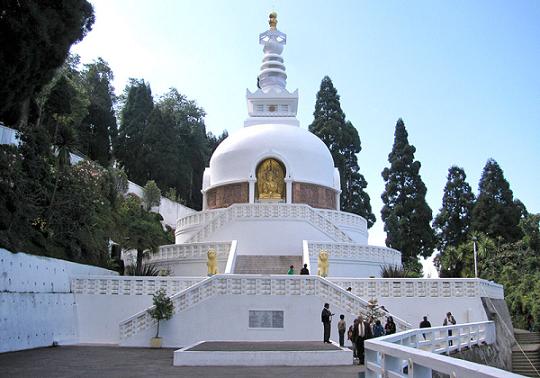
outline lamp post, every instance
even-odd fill
[[[476,246],[477,239],[476,237],[472,237],[473,244],[474,260],[474,264],[475,278],[478,278],[477,261],[477,244]]]

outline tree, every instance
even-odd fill
[[[160,111],[164,128],[174,134],[174,139],[167,142],[176,148],[173,154],[168,151],[170,157],[167,175],[174,174],[176,183],[161,184],[162,180],[152,174],[151,178],[155,180],[158,185],[164,191],[171,187],[177,188],[178,196],[190,207],[197,209],[202,208],[202,197],[201,190],[203,173],[210,155],[208,139],[207,139],[204,121],[205,112],[192,100],[181,94],[176,89],[172,88],[167,93],[161,97],[156,106]]]
[[[66,58],[71,45],[83,39],[86,33],[90,31],[94,21],[93,7],[87,0],[75,0],[59,4],[52,1],[26,0],[4,2],[0,10],[0,83],[0,99],[0,118],[10,125],[15,125],[18,120],[23,123],[28,119],[31,99],[53,76],[56,69],[62,65]]]
[[[143,189],[143,200],[146,210],[150,210],[153,206],[159,206],[161,201],[161,192],[154,180],[149,180],[146,184]]]
[[[88,93],[89,103],[87,115],[83,120],[78,129],[79,138],[79,147],[82,153],[103,166],[108,166],[111,159],[111,145],[117,136],[117,127],[114,106],[115,101],[114,88],[112,87],[113,75],[112,71],[106,62],[102,58],[98,58],[94,63],[85,65],[85,71],[82,73],[87,93]]]
[[[369,195],[365,191],[367,184],[364,176],[360,173],[356,154],[361,151],[361,143],[357,131],[352,124],[346,120],[340,105],[340,98],[330,78],[326,75],[322,80],[316,101],[314,115],[314,120],[308,129],[323,141],[331,152],[334,162],[340,173],[341,185],[341,206],[343,210],[357,214],[365,218],[370,228],[374,223],[375,217],[371,208]]]
[[[450,246],[456,247],[466,241],[470,229],[472,209],[474,205],[475,198],[470,186],[466,181],[466,175],[463,169],[452,165],[449,170],[443,196],[442,206],[432,225],[436,232],[438,248],[443,251]]]
[[[142,151],[144,131],[148,123],[148,119],[154,107],[150,85],[143,80],[131,79],[124,91],[123,98],[123,103],[120,112],[120,125],[118,133],[118,137],[114,145],[115,155],[120,165],[126,172],[132,181],[141,185],[149,179],[144,164]]]
[[[167,242],[167,236],[160,222],[161,218],[159,214],[150,212],[145,210],[143,204],[139,198],[133,195],[128,195],[126,199],[121,204],[118,212],[117,231],[115,238],[124,248],[137,250],[136,270],[138,276],[142,271],[144,251],[149,250],[155,253],[159,246]]]
[[[513,194],[508,183],[505,178],[502,170],[495,160],[489,159],[484,168],[479,184],[479,192],[477,201],[472,212],[472,229],[484,233],[490,237],[495,239],[500,238],[505,242],[514,242],[518,240],[522,237],[522,232],[519,226],[522,208],[514,203]]]
[[[224,130],[220,136],[217,136],[210,132],[207,133],[207,137],[209,146],[209,157],[212,157],[211,156],[222,141],[226,139],[229,135],[227,130]]]
[[[150,315],[152,318],[157,320],[157,325],[156,338],[160,337],[159,336],[159,328],[160,320],[169,320],[173,316],[174,310],[174,305],[170,297],[167,296],[164,289],[159,289],[153,296],[153,303],[154,307],[149,310]]]
[[[386,245],[401,251],[404,265],[407,270],[421,272],[421,266],[418,260],[418,256],[428,257],[432,254],[435,243],[434,233],[430,226],[432,218],[432,213],[425,199],[427,190],[419,174],[421,163],[414,160],[415,147],[409,144],[407,131],[401,117],[397,122],[395,130],[395,137],[393,147],[389,157],[390,167],[383,170],[382,175],[385,182],[385,190],[381,196],[384,205],[381,211],[382,219],[385,224],[384,229],[387,234]]]

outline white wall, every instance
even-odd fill
[[[175,315],[170,321],[164,322],[160,325],[160,334],[163,338],[164,346],[171,347],[186,346],[202,340],[322,340],[322,326],[320,316],[324,301],[315,296],[267,296],[259,295],[248,296],[224,295],[211,298]],[[447,311],[452,311],[459,323],[487,320],[480,298],[389,298],[379,302],[388,309],[416,327],[426,314],[431,321],[433,326],[440,325]],[[249,329],[248,324],[249,310],[284,310],[284,329]],[[125,346],[148,346],[150,338],[154,336],[155,328],[150,327],[122,342]],[[338,340],[337,323],[340,314],[344,313],[347,326],[351,325],[356,314],[350,314],[338,307],[330,307],[331,311],[336,314],[331,329],[331,340]]]
[[[119,323],[130,316],[152,305],[152,295],[105,295],[75,294],[75,300],[77,304],[76,311],[76,316],[79,326],[79,343],[119,344]]]
[[[163,218],[163,222],[175,230],[176,226],[177,219],[187,215],[196,211],[179,203],[170,200],[162,196],[159,207],[154,207],[153,210],[158,212]],[[140,186],[128,180],[128,193],[133,193],[143,199],[143,187]]]
[[[13,351],[52,345],[54,341],[63,344],[76,343],[78,339],[78,327],[75,298],[70,291],[70,276],[99,275],[109,275],[117,273],[101,268],[73,263],[62,260],[36,256],[20,253],[12,253],[4,249],[0,249],[0,352]]]
[[[246,219],[244,220],[235,220],[220,228],[208,238],[209,241],[238,240],[237,249],[237,255],[259,255],[263,254],[288,255],[302,255],[303,245],[303,239],[312,240],[329,241],[332,239],[307,222],[300,220],[274,219],[276,220],[265,219],[259,221],[255,219]]]

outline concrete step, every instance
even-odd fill
[[[536,343],[540,344],[540,332],[528,332],[525,331],[521,332],[516,332],[515,335],[516,341],[521,344],[527,344]]]
[[[271,255],[238,255],[236,258],[236,263],[234,269],[234,274],[287,274],[290,266],[294,265],[295,274],[298,274],[302,266],[302,256],[296,255],[275,256]]]

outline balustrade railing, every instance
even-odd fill
[[[440,327],[414,329],[387,336],[366,340],[364,345],[365,349],[365,376],[370,378],[381,377],[400,377],[431,378],[434,371],[456,377],[477,377],[481,378],[494,377],[519,377],[519,376],[506,371],[443,355],[485,344],[493,344],[495,340],[495,324],[491,321],[480,322]]]
[[[340,242],[352,242],[353,240],[324,216],[320,214],[308,205],[298,204],[234,204],[224,210],[208,222],[188,240],[191,242],[201,242],[224,225],[236,219],[256,218],[302,219],[309,222],[334,240]]]
[[[480,279],[462,279],[458,278],[452,279],[394,278],[333,278],[329,277],[330,281],[344,288],[351,287],[354,294],[364,298],[376,298],[389,297],[393,298],[406,297],[487,297],[495,299],[504,299],[504,293],[503,286],[496,283]]]
[[[390,248],[357,244],[353,243],[340,243],[314,242],[308,241],[308,246],[310,258],[316,259],[321,250],[326,250],[331,258],[352,260],[353,261],[372,261],[377,263],[381,263],[389,265],[401,265],[401,253],[398,251]]]
[[[184,290],[205,279],[205,277],[137,277],[115,276],[99,276],[99,278],[92,278],[88,276],[76,277],[71,279],[71,292],[75,294],[108,295],[151,295],[160,289],[164,289],[169,296]]]
[[[157,262],[165,260],[168,261],[178,259],[186,260],[191,259],[207,259],[207,253],[209,249],[214,249],[219,260],[227,259],[231,245],[231,241],[225,242],[210,242],[192,243],[168,245],[160,246],[158,252],[149,255],[149,262]]]
[[[333,306],[341,308],[351,314],[368,313],[368,302],[348,292],[342,288],[318,276],[302,276],[278,275],[274,276],[252,275],[216,275],[195,284],[187,289],[171,296],[174,306],[174,313],[184,311],[216,295],[263,295],[318,296]],[[149,307],[125,320],[120,323],[120,339],[124,340],[141,331],[155,325],[155,321],[150,316],[148,311],[153,307]],[[399,331],[410,328],[410,324],[395,316],[393,317]]]
[[[213,210],[209,210],[193,213],[195,214],[190,214],[181,218],[177,219],[177,230],[191,226],[202,224],[203,225],[207,223],[221,214],[226,209],[217,209]]]
[[[361,232],[367,236],[367,221],[362,217],[358,215],[350,213],[335,210],[321,209],[314,209],[315,211],[329,220],[333,223],[339,225],[343,225],[352,226],[358,228],[358,232]]]

